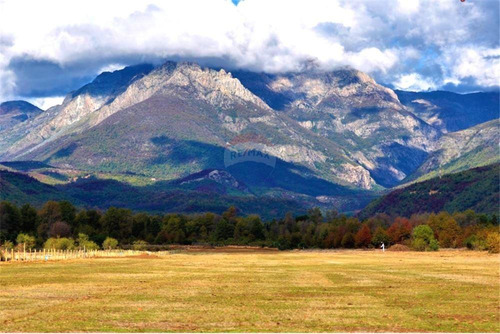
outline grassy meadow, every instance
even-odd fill
[[[191,253],[181,251],[160,257],[143,255],[139,257],[83,259],[48,262],[18,263],[0,263],[0,331],[8,332],[113,331],[139,332],[148,331],[228,331],[243,332],[380,331],[403,332],[413,331],[500,332],[500,257],[482,252],[462,251],[444,251],[429,253],[364,251],[216,252]]]

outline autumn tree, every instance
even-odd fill
[[[407,239],[409,239],[411,236],[412,227],[410,221],[406,218],[401,217],[397,217],[388,229],[387,228],[387,233],[391,240],[392,244],[400,243]]]
[[[370,229],[367,224],[363,224],[362,226],[356,234],[355,237],[355,243],[356,247],[366,247],[371,244],[372,236]]]
[[[70,237],[71,235],[71,230],[70,226],[66,223],[61,221],[57,221],[51,225],[48,233],[49,237],[56,238],[66,237]]]
[[[461,235],[461,229],[453,217],[449,213],[445,212],[440,212],[438,215],[432,214],[429,217],[428,224],[432,229],[436,238],[439,242],[440,246],[446,248],[455,247],[459,246],[459,239]]]

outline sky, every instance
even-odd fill
[[[300,71],[312,67],[320,71],[327,71],[343,66],[350,66],[370,74],[379,82],[396,89],[423,91],[443,89],[458,92],[498,90],[500,76],[499,1],[495,0],[227,0],[154,0],[148,1],[114,0],[0,0],[0,101],[26,99],[43,108],[59,103],[65,94],[92,80],[97,74],[135,64],[148,62],[159,64],[166,60],[195,61],[202,65],[270,72]]]

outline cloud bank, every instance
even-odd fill
[[[271,72],[298,71],[312,64],[320,70],[330,70],[339,66],[351,66],[374,76],[378,81],[400,89],[421,90],[446,88],[457,91],[485,90],[497,87],[500,75],[499,4],[497,0],[384,0],[310,0],[304,1],[282,0],[242,0],[236,4],[229,0],[153,0],[149,1],[55,0],[48,1],[30,0],[0,0],[0,100],[21,97],[36,99],[59,96],[87,82],[103,70],[143,62],[157,63],[168,59],[197,61],[207,65]]]

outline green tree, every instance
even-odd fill
[[[384,243],[386,247],[390,244],[391,240],[385,229],[380,226],[375,230],[375,231],[372,238],[372,243],[375,247],[379,247]]]
[[[102,248],[105,249],[116,249],[118,245],[118,241],[116,239],[109,237],[108,237],[103,241],[102,246]]]
[[[257,215],[251,215],[246,218],[246,219],[248,223],[251,241],[256,240],[263,240],[265,237],[265,228],[259,216]]]
[[[462,233],[461,229],[453,217],[449,213],[445,212],[440,212],[438,215],[432,214],[429,216],[428,225],[433,229],[434,235],[438,241],[441,247],[447,248],[461,246],[459,242]]]
[[[25,204],[21,207],[20,212],[20,230],[21,232],[30,233],[34,233],[36,229],[38,216],[36,209],[29,204]]]
[[[14,205],[6,201],[0,202],[0,240],[8,240],[13,241],[16,237],[19,232],[19,228],[21,223],[21,216],[18,208]]]
[[[44,205],[38,214],[39,218],[39,224],[37,227],[37,233],[38,237],[45,240],[48,236],[49,231],[52,225],[53,224],[59,221],[62,221],[62,216],[60,207],[58,202],[52,201],[47,201]]]
[[[61,214],[61,220],[65,222],[72,227],[74,227],[76,213],[77,211],[75,207],[70,202],[66,201],[61,201],[60,203],[59,201],[59,206]]]
[[[348,232],[344,234],[344,235],[341,242],[341,246],[344,248],[353,248],[355,245],[355,239],[353,233],[349,232]]]
[[[438,250],[438,243],[434,236],[434,233],[430,226],[426,225],[419,225],[413,229],[412,236],[412,246],[415,250],[419,251],[432,250]]]
[[[122,242],[130,240],[132,232],[132,214],[131,210],[112,207],[111,206],[101,218],[101,223],[103,228],[103,232],[107,235],[116,239]]]

